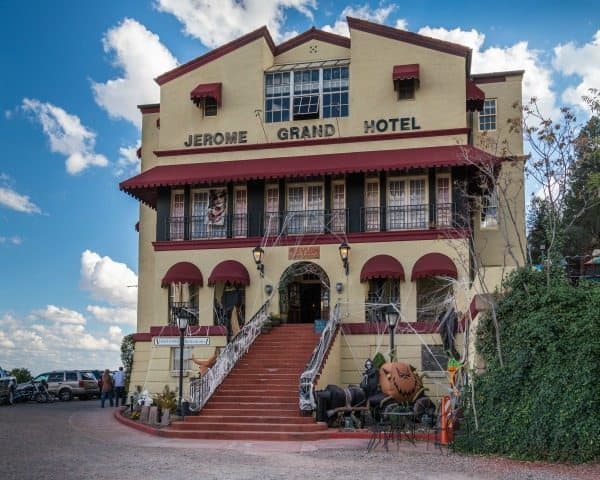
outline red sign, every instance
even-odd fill
[[[291,260],[320,259],[320,246],[299,246],[297,247],[289,247],[288,254],[288,259]]]

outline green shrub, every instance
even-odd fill
[[[498,454],[519,458],[578,462],[593,461],[600,458],[600,282],[581,283],[578,287],[571,286],[559,272],[553,272],[548,287],[545,273],[523,269],[514,273],[504,285],[506,294],[498,297],[497,310],[504,364],[501,369],[497,356],[494,327],[489,315],[484,316],[479,328],[476,347],[486,364],[486,371],[474,377],[475,404],[479,429],[475,430],[473,410],[469,408],[470,392],[465,392],[466,409],[462,435],[457,435],[456,446],[461,451]]]
[[[163,412],[168,410],[172,413],[174,413],[177,407],[177,398],[175,390],[170,390],[169,386],[165,385],[163,392],[153,395],[154,402]]]

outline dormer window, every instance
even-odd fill
[[[208,84],[200,84],[193,89],[190,94],[190,98],[195,105],[202,110],[204,117],[213,116],[217,115],[218,108],[221,104],[221,83],[210,83]]]
[[[408,64],[406,65],[395,65],[393,68],[393,78],[394,88],[397,92],[398,96],[398,100],[415,99],[415,92],[419,85],[419,64]]]

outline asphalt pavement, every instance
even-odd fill
[[[499,480],[558,480],[600,479],[598,465],[572,466],[519,462],[501,459],[461,456],[435,447],[431,444],[402,442],[385,450],[382,445],[367,453],[368,440],[329,440],[313,442],[255,442],[166,439],[128,428],[114,418],[114,408],[100,408],[99,401],[74,401],[48,404],[27,403],[0,407],[0,479],[97,479],[126,480],[183,479],[222,480],[237,479],[258,480],[301,479],[305,480],[341,478],[366,480],[387,478],[391,479],[456,480],[474,479]]]

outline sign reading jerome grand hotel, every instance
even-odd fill
[[[247,131],[234,131],[232,132],[200,133],[196,134],[189,134],[188,139],[184,142],[184,146],[191,147],[238,144],[247,143]],[[282,141],[289,140],[297,140],[310,139],[335,136],[336,130],[334,124],[320,124],[322,125],[284,127],[277,130],[277,139]],[[365,120],[363,134],[418,130],[422,128],[417,124],[415,117],[400,117],[396,118],[371,120]]]

